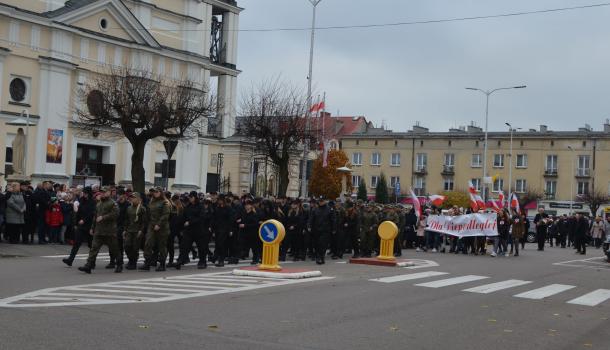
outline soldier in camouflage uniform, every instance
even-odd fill
[[[111,198],[111,192],[110,188],[102,188],[103,193],[101,199],[96,206],[95,217],[90,233],[93,237],[92,245],[87,262],[84,266],[78,268],[79,270],[90,274],[93,266],[95,266],[96,258],[102,245],[107,245],[111,256],[118,256],[119,253],[118,248],[116,232],[117,228],[118,208],[116,204]],[[119,273],[122,272],[123,267],[120,261],[115,267],[115,272]]]
[[[129,197],[130,205],[126,210],[122,227],[124,227],[124,232],[120,233],[123,234],[125,251],[128,258],[128,263],[125,269],[132,270],[136,269],[136,266],[139,255],[140,242],[146,230],[147,222],[147,211],[145,207],[142,203],[141,195],[138,193],[132,193]]]
[[[373,210],[373,206],[369,204],[365,208],[365,210],[360,219],[360,223],[361,237],[360,241],[362,253],[362,257],[371,257],[374,247],[375,237],[377,234],[378,218],[377,214]]]
[[[152,198],[149,204],[148,227],[144,250],[145,263],[138,269],[145,271],[149,270],[156,256],[154,253],[156,247],[158,250],[158,260],[159,264],[155,271],[165,271],[165,262],[167,255],[167,241],[169,234],[169,219],[171,208],[170,202],[166,199],[162,189],[157,187],[151,190]]]

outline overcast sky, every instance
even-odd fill
[[[479,92],[464,90],[466,86],[487,89],[517,85],[527,85],[527,89],[502,91],[492,95],[490,101],[490,130],[506,130],[505,121],[526,129],[546,124],[553,130],[574,130],[588,122],[597,131],[610,114],[610,6],[598,8],[504,18],[434,24],[425,24],[394,27],[316,31],[313,81],[317,93],[326,92],[328,111],[342,115],[363,115],[380,126],[382,120],[393,130],[406,131],[417,121],[434,131],[445,131],[450,127],[471,124],[484,125],[485,96]],[[604,0],[323,0],[318,6],[317,26],[387,23],[478,16],[594,4]],[[306,86],[310,31],[272,32],[241,32],[239,36],[238,66],[243,72],[239,78],[240,91],[255,82],[281,74],[286,79]],[[311,23],[311,5],[308,0],[238,0],[238,5],[245,8],[240,17],[240,29],[309,27]]]

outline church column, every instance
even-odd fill
[[[178,192],[187,192],[199,189],[200,156],[201,148],[196,137],[191,139],[179,140],[176,152],[176,175],[172,189]]]
[[[219,115],[221,119],[221,123],[219,132],[221,137],[225,138],[230,136],[234,133],[236,113],[235,102],[236,104],[237,84],[237,79],[235,76],[227,75],[222,75],[218,77],[218,88],[217,90],[219,106],[220,106]]]
[[[38,104],[40,117],[36,130],[35,144],[32,148],[36,151],[31,153],[34,157],[34,170],[32,176],[35,181],[50,180],[68,180],[66,165],[67,163],[66,154],[60,155],[59,151],[47,158],[47,145],[51,145],[50,149],[62,150],[69,145],[66,141],[68,113],[72,82],[71,81],[71,73],[75,67],[73,64],[51,58],[40,58],[40,87]]]

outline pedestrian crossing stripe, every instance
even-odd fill
[[[542,300],[559,294],[575,288],[577,286],[561,284],[552,284],[527,291],[514,295],[514,297],[533,300]],[[515,279],[511,279],[477,286],[461,290],[465,292],[483,294],[488,294],[513,288],[521,287],[533,283],[532,281],[528,281]],[[490,278],[486,276],[470,275],[465,275],[415,284],[415,286],[431,288],[440,288],[479,281]],[[610,300],[610,289],[599,289],[568,301],[566,302],[569,304],[585,306],[596,306]],[[381,278],[371,279],[369,281],[385,283],[393,283],[438,277],[450,274],[446,272],[432,271],[422,272],[391,276]]]
[[[221,294],[247,291],[251,290],[332,279],[334,277],[321,277],[306,279],[271,279],[232,275],[230,271],[213,273],[197,274],[121,281],[67,286],[42,289],[3,299],[0,299],[0,307],[9,308],[53,307],[133,303],[154,303]]]

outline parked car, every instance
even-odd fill
[[[606,240],[603,244],[603,251],[607,258],[607,260],[610,264],[610,234],[606,234]]]
[[[534,217],[527,217],[527,218],[529,222],[529,228],[526,236],[526,240],[528,243],[532,243],[536,242],[536,227],[533,221],[534,219]]]

